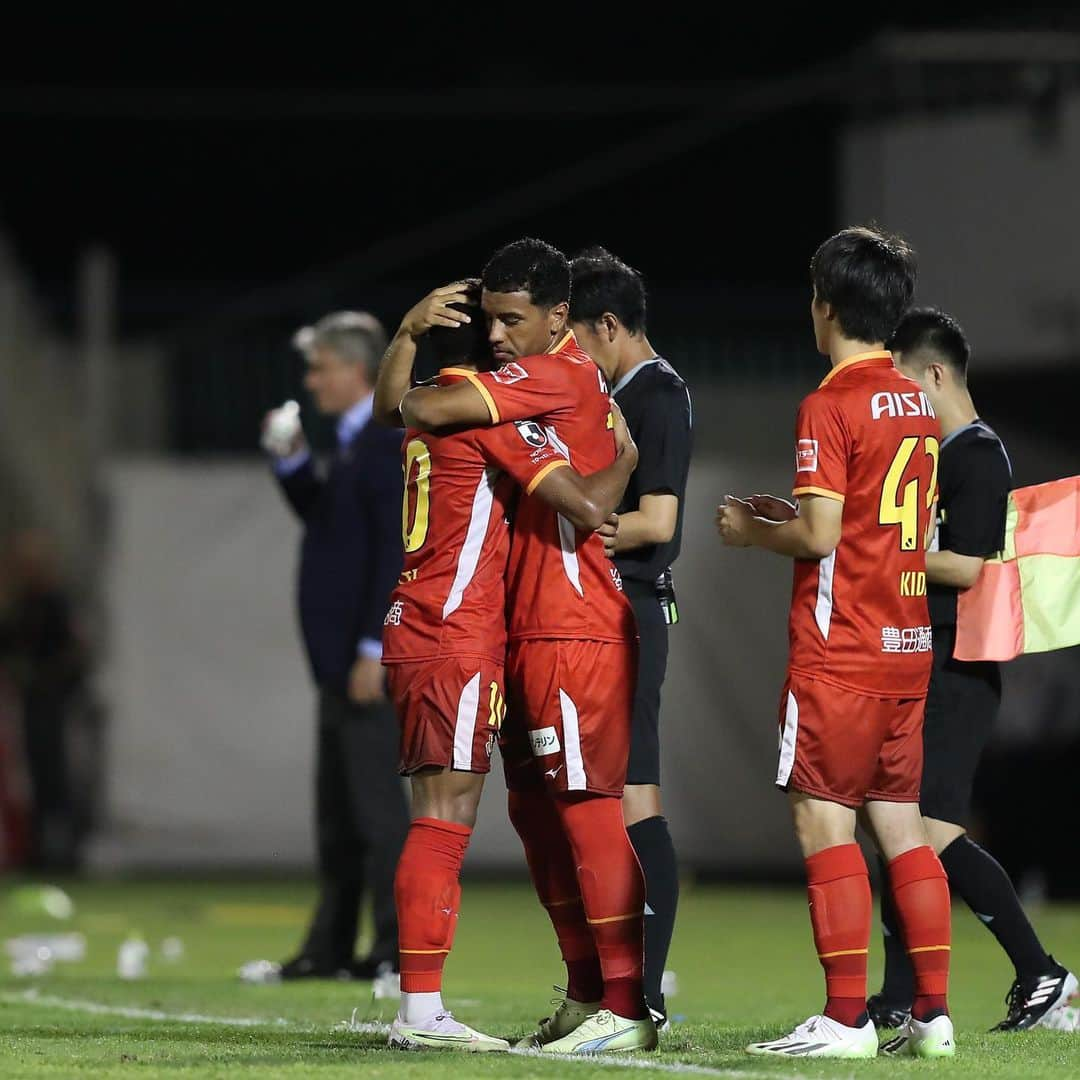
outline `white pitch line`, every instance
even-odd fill
[[[16,1005],[33,1005],[86,1013],[96,1015],[110,1015],[133,1019],[140,1019],[191,1024],[212,1024],[224,1026],[246,1028],[266,1026],[277,1027],[312,1027],[316,1025],[301,1025],[283,1018],[226,1017],[205,1015],[194,1013],[171,1013],[160,1010],[104,1004],[97,1002],[39,994],[36,990],[31,989],[20,993],[0,993],[0,1003]]]
[[[174,1013],[153,1009],[105,1004],[98,1002],[40,994],[33,988],[20,993],[0,993],[0,1004],[31,1005],[99,1015],[187,1024],[205,1024],[243,1028],[270,1027],[315,1030],[319,1025],[294,1021],[283,1018],[225,1017],[186,1012]],[[599,1055],[578,1055],[544,1054],[535,1050],[511,1050],[510,1054],[546,1061],[622,1069],[751,1080],[772,1080],[778,1073],[752,1070],[726,1069],[680,1062],[657,1062],[642,1058],[610,1057]],[[359,1034],[388,1034],[391,1025],[376,1021],[353,1020],[341,1022],[335,1030]],[[810,1080],[804,1074],[783,1073],[785,1080]]]
[[[509,1052],[514,1055],[546,1060],[613,1068],[646,1070],[659,1072],[755,1080],[763,1080],[781,1075],[787,1080],[810,1080],[805,1074],[769,1072],[750,1070],[719,1068],[680,1062],[657,1062],[642,1058],[633,1058],[587,1054],[580,1055],[546,1054],[536,1050],[515,1050]]]

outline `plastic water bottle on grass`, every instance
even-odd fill
[[[128,980],[143,979],[147,974],[149,954],[149,947],[141,935],[134,933],[128,936],[119,948],[117,958],[117,973],[120,978]]]
[[[175,964],[184,958],[184,944],[180,938],[173,936],[164,939],[161,944],[160,950],[162,958],[167,962]]]

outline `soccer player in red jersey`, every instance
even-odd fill
[[[867,867],[855,840],[856,814],[861,812],[888,864],[891,890],[915,973],[916,988],[911,1021],[884,1050],[930,1057],[953,1055],[955,1047],[946,1001],[950,948],[950,900],[946,877],[919,816],[923,712],[931,665],[931,639],[926,594],[926,559],[936,499],[939,428],[933,409],[918,385],[900,373],[883,345],[912,299],[915,278],[914,255],[903,241],[866,228],[850,228],[823,243],[812,260],[812,316],[818,350],[830,358],[832,370],[800,406],[796,427],[794,494],[799,508],[775,498],[730,499],[718,511],[718,528],[726,545],[762,547],[795,560],[787,682],[781,694],[778,786],[788,792],[808,875],[810,916],[827,986],[826,1008],[785,1037],[749,1047],[751,1053],[786,1056],[872,1057],[878,1042],[866,1009],[867,958],[871,920],[871,896]]]
[[[565,1001],[525,1042],[554,1053],[582,1053],[654,1048],[657,1034],[645,1004],[642,982],[644,882],[622,819],[621,796],[626,774],[636,662],[636,631],[633,613],[599,535],[575,529],[573,522],[527,493],[516,510],[507,579],[509,615],[508,712],[501,742],[509,792],[509,815],[523,842],[533,882],[555,928],[569,977]],[[409,425],[425,431],[451,424],[494,425],[531,418],[564,457],[546,467],[570,464],[586,474],[610,465],[615,453],[608,386],[600,371],[567,330],[570,270],[563,253],[540,241],[526,239],[498,250],[484,268],[482,302],[498,370],[472,375],[451,387],[419,387],[405,396],[400,409]]]
[[[636,451],[621,422],[617,428],[620,451],[613,464],[585,479],[571,469],[550,467],[564,458],[535,423],[427,434],[409,429],[404,438],[405,495],[403,505],[404,569],[386,618],[383,656],[390,692],[401,722],[401,771],[412,778],[413,819],[394,882],[400,929],[401,1006],[390,1035],[390,1046],[408,1049],[507,1050],[508,1044],[458,1022],[441,1000],[442,969],[453,939],[460,897],[459,873],[474,823],[485,774],[504,712],[505,573],[509,547],[508,514],[517,483],[558,509],[579,528],[590,531],[602,524],[622,495],[636,461]],[[466,377],[491,356],[478,306],[479,284],[459,283],[434,292],[407,314],[385,357],[376,389],[375,414],[379,420],[394,421],[401,396],[410,385],[417,338],[427,332],[439,359],[458,366],[443,367],[436,381],[444,386]]]

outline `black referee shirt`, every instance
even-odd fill
[[[678,498],[678,513],[675,531],[670,542],[646,546],[616,557],[616,565],[624,578],[652,584],[661,573],[672,564],[679,554],[692,438],[692,413],[687,385],[666,360],[655,357],[636,366],[614,385],[613,395],[624,415],[630,432],[638,447],[639,460],[617,512],[621,514],[638,510],[641,496],[652,494],[672,494]]]
[[[1012,484],[1012,467],[1003,443],[994,431],[979,418],[954,432],[942,441],[939,468],[939,494],[937,532],[931,551],[952,551],[965,556],[984,557],[998,553],[1004,546],[1007,500]],[[949,627],[956,624],[957,588],[932,584],[928,588],[928,601],[932,626]]]

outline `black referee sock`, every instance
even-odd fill
[[[992,855],[984,850],[965,834],[954,841],[942,851],[940,858],[948,876],[952,891],[961,896],[977,916],[994,935],[1012,962],[1020,979],[1051,971],[1055,966],[1046,953],[1023,909],[1008,874]]]
[[[661,1010],[663,1003],[661,984],[673,933],[679,892],[677,861],[667,822],[663,816],[654,816],[631,825],[627,831],[645,876],[647,905],[644,923],[644,985],[646,1000],[650,1008]]]
[[[881,993],[887,1003],[893,1006],[910,1008],[914,995],[914,971],[901,934],[899,922],[890,885],[887,865],[884,859],[879,858],[881,923],[884,937],[885,965],[883,982]]]

